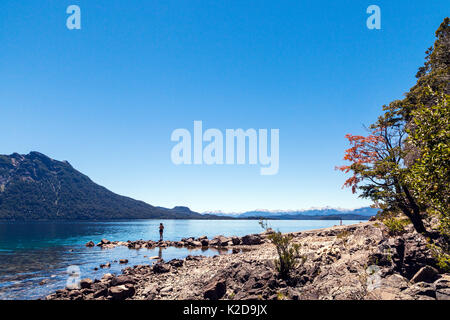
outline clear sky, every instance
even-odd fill
[[[341,164],[344,151],[348,146],[344,137],[345,133],[362,134],[364,124],[369,125],[380,114],[382,105],[399,98],[415,83],[414,75],[424,60],[424,51],[434,42],[434,32],[450,10],[450,1],[391,1],[268,1],[166,0],[162,1],[97,0],[36,0],[30,1],[0,0],[0,154],[40,152],[58,160],[67,160],[77,169],[114,192],[165,207],[184,205],[198,211],[214,210],[237,211],[256,209],[297,209],[325,206],[352,208],[370,204],[341,187],[346,177],[333,168]],[[230,129],[241,128],[278,128],[280,132],[280,166],[278,175],[262,176],[255,165],[175,166],[169,155],[175,143],[170,140],[172,130],[179,128],[193,129],[193,120],[202,120],[204,128]],[[381,30],[368,30],[366,7],[376,3],[381,9]],[[73,3],[81,8],[81,30],[68,30],[66,8]]]

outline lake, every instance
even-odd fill
[[[163,248],[131,250],[126,247],[117,247],[113,249],[87,248],[84,244],[91,240],[97,243],[103,238],[114,241],[140,240],[159,240],[159,223],[164,222],[164,240],[178,241],[186,237],[197,237],[205,235],[212,240],[215,235],[240,236],[262,232],[257,220],[133,220],[132,221],[90,222],[0,222],[0,299],[37,299],[42,298],[58,289],[64,288],[68,279],[68,267],[75,266],[80,269],[81,278],[100,279],[104,273],[119,274],[124,267],[140,264],[151,264],[149,257],[160,256],[166,261],[176,258],[183,258],[189,255],[203,255],[207,256],[230,253],[228,250],[219,251],[212,249]],[[285,232],[290,232],[330,227],[340,223],[335,220],[271,220],[268,227]],[[128,259],[129,263],[125,266],[116,262],[120,259]],[[98,267],[108,261],[112,267],[103,269]],[[353,224],[361,222],[354,220],[344,220],[343,224]],[[39,285],[44,280],[45,284]]]

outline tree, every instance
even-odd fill
[[[421,210],[405,179],[407,171],[403,161],[405,150],[402,148],[406,134],[403,123],[392,119],[392,114],[388,112],[384,116],[379,118],[378,122],[370,127],[370,135],[364,136],[345,135],[352,147],[346,150],[344,159],[352,163],[336,168],[346,173],[352,171],[353,175],[345,181],[344,187],[351,187],[353,192],[362,191],[360,197],[372,199],[376,203],[385,211],[401,211],[409,218],[419,233],[427,233],[422,221]]]
[[[414,122],[414,130],[409,130],[409,136],[408,141],[418,152],[419,156],[411,165],[407,178],[408,182],[412,187],[414,195],[422,206],[426,206],[429,212],[439,214],[441,225],[440,223],[441,234],[450,238],[450,95],[442,95],[434,98],[439,102],[430,107],[422,107],[415,110],[412,114]]]
[[[426,61],[416,75],[418,80],[402,100],[396,100],[383,107],[384,114],[369,128],[370,134],[365,136],[346,135],[352,147],[346,151],[345,160],[350,161],[350,165],[338,167],[343,172],[353,172],[353,176],[346,180],[344,186],[351,187],[354,193],[358,190],[362,191],[360,196],[374,200],[384,211],[401,211],[409,218],[417,231],[421,233],[426,233],[422,219],[433,210],[441,214],[441,226],[448,229],[449,223],[449,135],[450,129],[448,124],[449,118],[448,96],[450,92],[450,20],[447,16],[436,31],[436,42],[426,52]]]

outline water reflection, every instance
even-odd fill
[[[210,256],[231,253],[231,250],[221,249],[160,247],[151,249],[131,249],[122,246],[110,249],[92,248],[86,248],[82,246],[74,247],[55,247],[38,250],[22,250],[12,254],[0,253],[1,268],[0,273],[0,299],[33,299],[42,298],[48,294],[65,287],[68,276],[66,272],[68,267],[75,265],[80,268],[81,278],[100,279],[105,273],[120,274],[122,269],[126,267],[141,264],[152,264],[156,261],[151,258],[156,256],[160,259],[167,261],[177,258],[183,258],[189,255],[199,255]],[[119,259],[128,259],[128,264],[120,264]],[[99,264],[109,264],[109,267],[101,268]]]

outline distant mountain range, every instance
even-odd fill
[[[22,155],[15,153],[11,155],[0,155],[0,220],[104,220],[127,219],[257,219],[261,218],[274,219],[349,219],[364,220],[371,216],[376,214],[376,210],[368,207],[354,210],[346,210],[329,208],[298,211],[276,211],[256,210],[243,213],[225,214],[220,212],[196,213],[186,207],[178,206],[171,209],[153,206],[141,201],[116,194],[93,182],[90,178],[76,170],[66,161],[58,161],[38,152],[32,152],[26,155]]]
[[[271,219],[294,220],[311,220],[322,219],[332,220],[336,219],[351,220],[366,220],[376,215],[378,210],[370,207],[366,207],[355,209],[344,209],[327,207],[325,208],[315,208],[304,210],[257,210],[240,213],[224,213],[219,211],[217,212],[212,211],[206,213],[212,215],[233,217],[238,218],[260,218]]]
[[[57,161],[37,152],[32,152],[27,155],[14,154],[10,155],[0,155],[0,219],[5,220],[100,220],[127,219],[148,219],[152,218],[167,219],[209,219],[218,217],[196,213],[185,207],[175,207],[171,209],[152,206],[147,203],[116,194],[93,182],[90,178],[74,169],[67,161]]]

